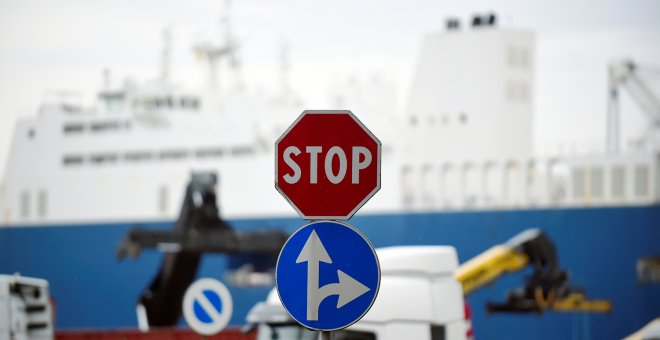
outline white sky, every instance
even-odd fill
[[[322,1],[296,0],[290,1],[245,0],[233,2],[231,14],[235,32],[240,41],[244,77],[252,89],[276,87],[279,50],[282,40],[290,44],[291,76],[294,88],[309,107],[319,108],[326,104],[328,85],[351,75],[362,77],[378,74],[395,83],[403,97],[424,33],[442,30],[447,16],[461,17],[464,27],[471,14],[491,11],[497,13],[502,25],[529,29],[537,33],[535,100],[535,119],[536,147],[540,150],[561,143],[564,148],[577,144],[590,148],[603,145],[606,107],[606,66],[613,58],[630,57],[642,63],[660,66],[660,0],[521,1],[439,1],[423,0],[403,1],[385,0],[356,1],[344,0]],[[224,7],[222,1],[124,0],[103,1],[97,0],[0,0],[0,175],[4,174],[4,161],[7,156],[14,123],[17,117],[33,115],[45,94],[54,90],[79,91],[88,101],[100,87],[102,70],[108,67],[117,81],[127,78],[141,81],[157,76],[159,68],[162,29],[170,24],[173,28],[173,77],[187,83],[199,80],[200,75],[189,45],[203,32],[215,29]],[[643,123],[642,115],[624,102],[625,113],[633,125]]]

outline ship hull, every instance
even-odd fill
[[[660,314],[660,285],[638,283],[635,265],[640,258],[660,255],[660,205],[634,207],[520,210],[501,211],[381,214],[356,216],[349,222],[366,234],[375,247],[398,245],[455,245],[461,263],[527,228],[542,228],[557,245],[560,264],[571,273],[571,283],[584,288],[590,298],[609,299],[614,306],[610,315],[548,312],[542,315],[486,314],[486,301],[503,301],[509,290],[521,286],[527,271],[506,276],[469,296],[467,300],[473,309],[473,325],[477,337],[493,339],[528,338],[569,339],[597,339],[620,338],[637,330]],[[0,228],[0,273],[14,273],[47,279],[56,304],[56,329],[76,329],[89,328],[108,329],[137,327],[134,303],[156,273],[163,255],[155,250],[145,250],[138,259],[117,260],[115,250],[127,231],[136,226],[160,229],[170,229],[173,221],[155,221],[147,223],[120,223],[36,226],[13,228]],[[227,283],[234,298],[234,314],[230,324],[241,325],[249,309],[257,302],[264,300],[271,287],[238,287]],[[230,219],[230,224],[240,230],[279,228],[290,233],[305,223],[297,218]],[[225,272],[230,265],[228,256],[219,254],[206,254],[198,271],[198,277],[214,277],[226,282]]]

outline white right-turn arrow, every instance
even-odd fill
[[[339,295],[337,306],[338,309],[369,291],[370,289],[347,274],[340,270],[337,270],[339,281],[339,283],[327,284],[319,289],[319,301],[322,301],[329,296],[334,295]]]

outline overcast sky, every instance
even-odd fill
[[[394,83],[403,97],[425,33],[442,30],[447,16],[458,16],[465,22],[473,13],[493,11],[499,15],[501,25],[529,29],[536,33],[535,127],[537,148],[542,150],[557,144],[569,145],[580,144],[589,149],[603,144],[606,104],[606,65],[613,59],[631,57],[642,63],[660,66],[660,0],[607,1],[600,0],[522,1],[356,1],[344,0],[322,1],[299,0],[291,1],[243,0],[232,3],[233,29],[241,43],[243,75],[251,89],[276,87],[280,48],[284,41],[290,46],[291,76],[294,88],[310,107],[320,108],[327,104],[328,85],[349,76],[366,77],[376,74]],[[172,26],[174,55],[172,62],[174,77],[185,83],[199,80],[198,64],[191,52],[190,44],[201,36],[218,29],[217,24],[223,12],[224,2],[200,0],[184,1],[162,0],[0,0],[0,176],[3,172],[14,123],[17,117],[35,115],[40,102],[49,91],[66,90],[78,92],[89,101],[102,84],[102,69],[109,68],[115,79],[144,80],[158,76],[163,27]],[[641,124],[644,117],[631,106],[630,124]]]

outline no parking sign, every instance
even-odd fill
[[[193,283],[187,290],[184,296],[183,303],[183,316],[190,328],[196,332],[203,335],[212,335],[218,333],[226,327],[232,315],[233,309],[233,304],[231,296],[225,285],[215,279],[207,278],[203,278]]]

